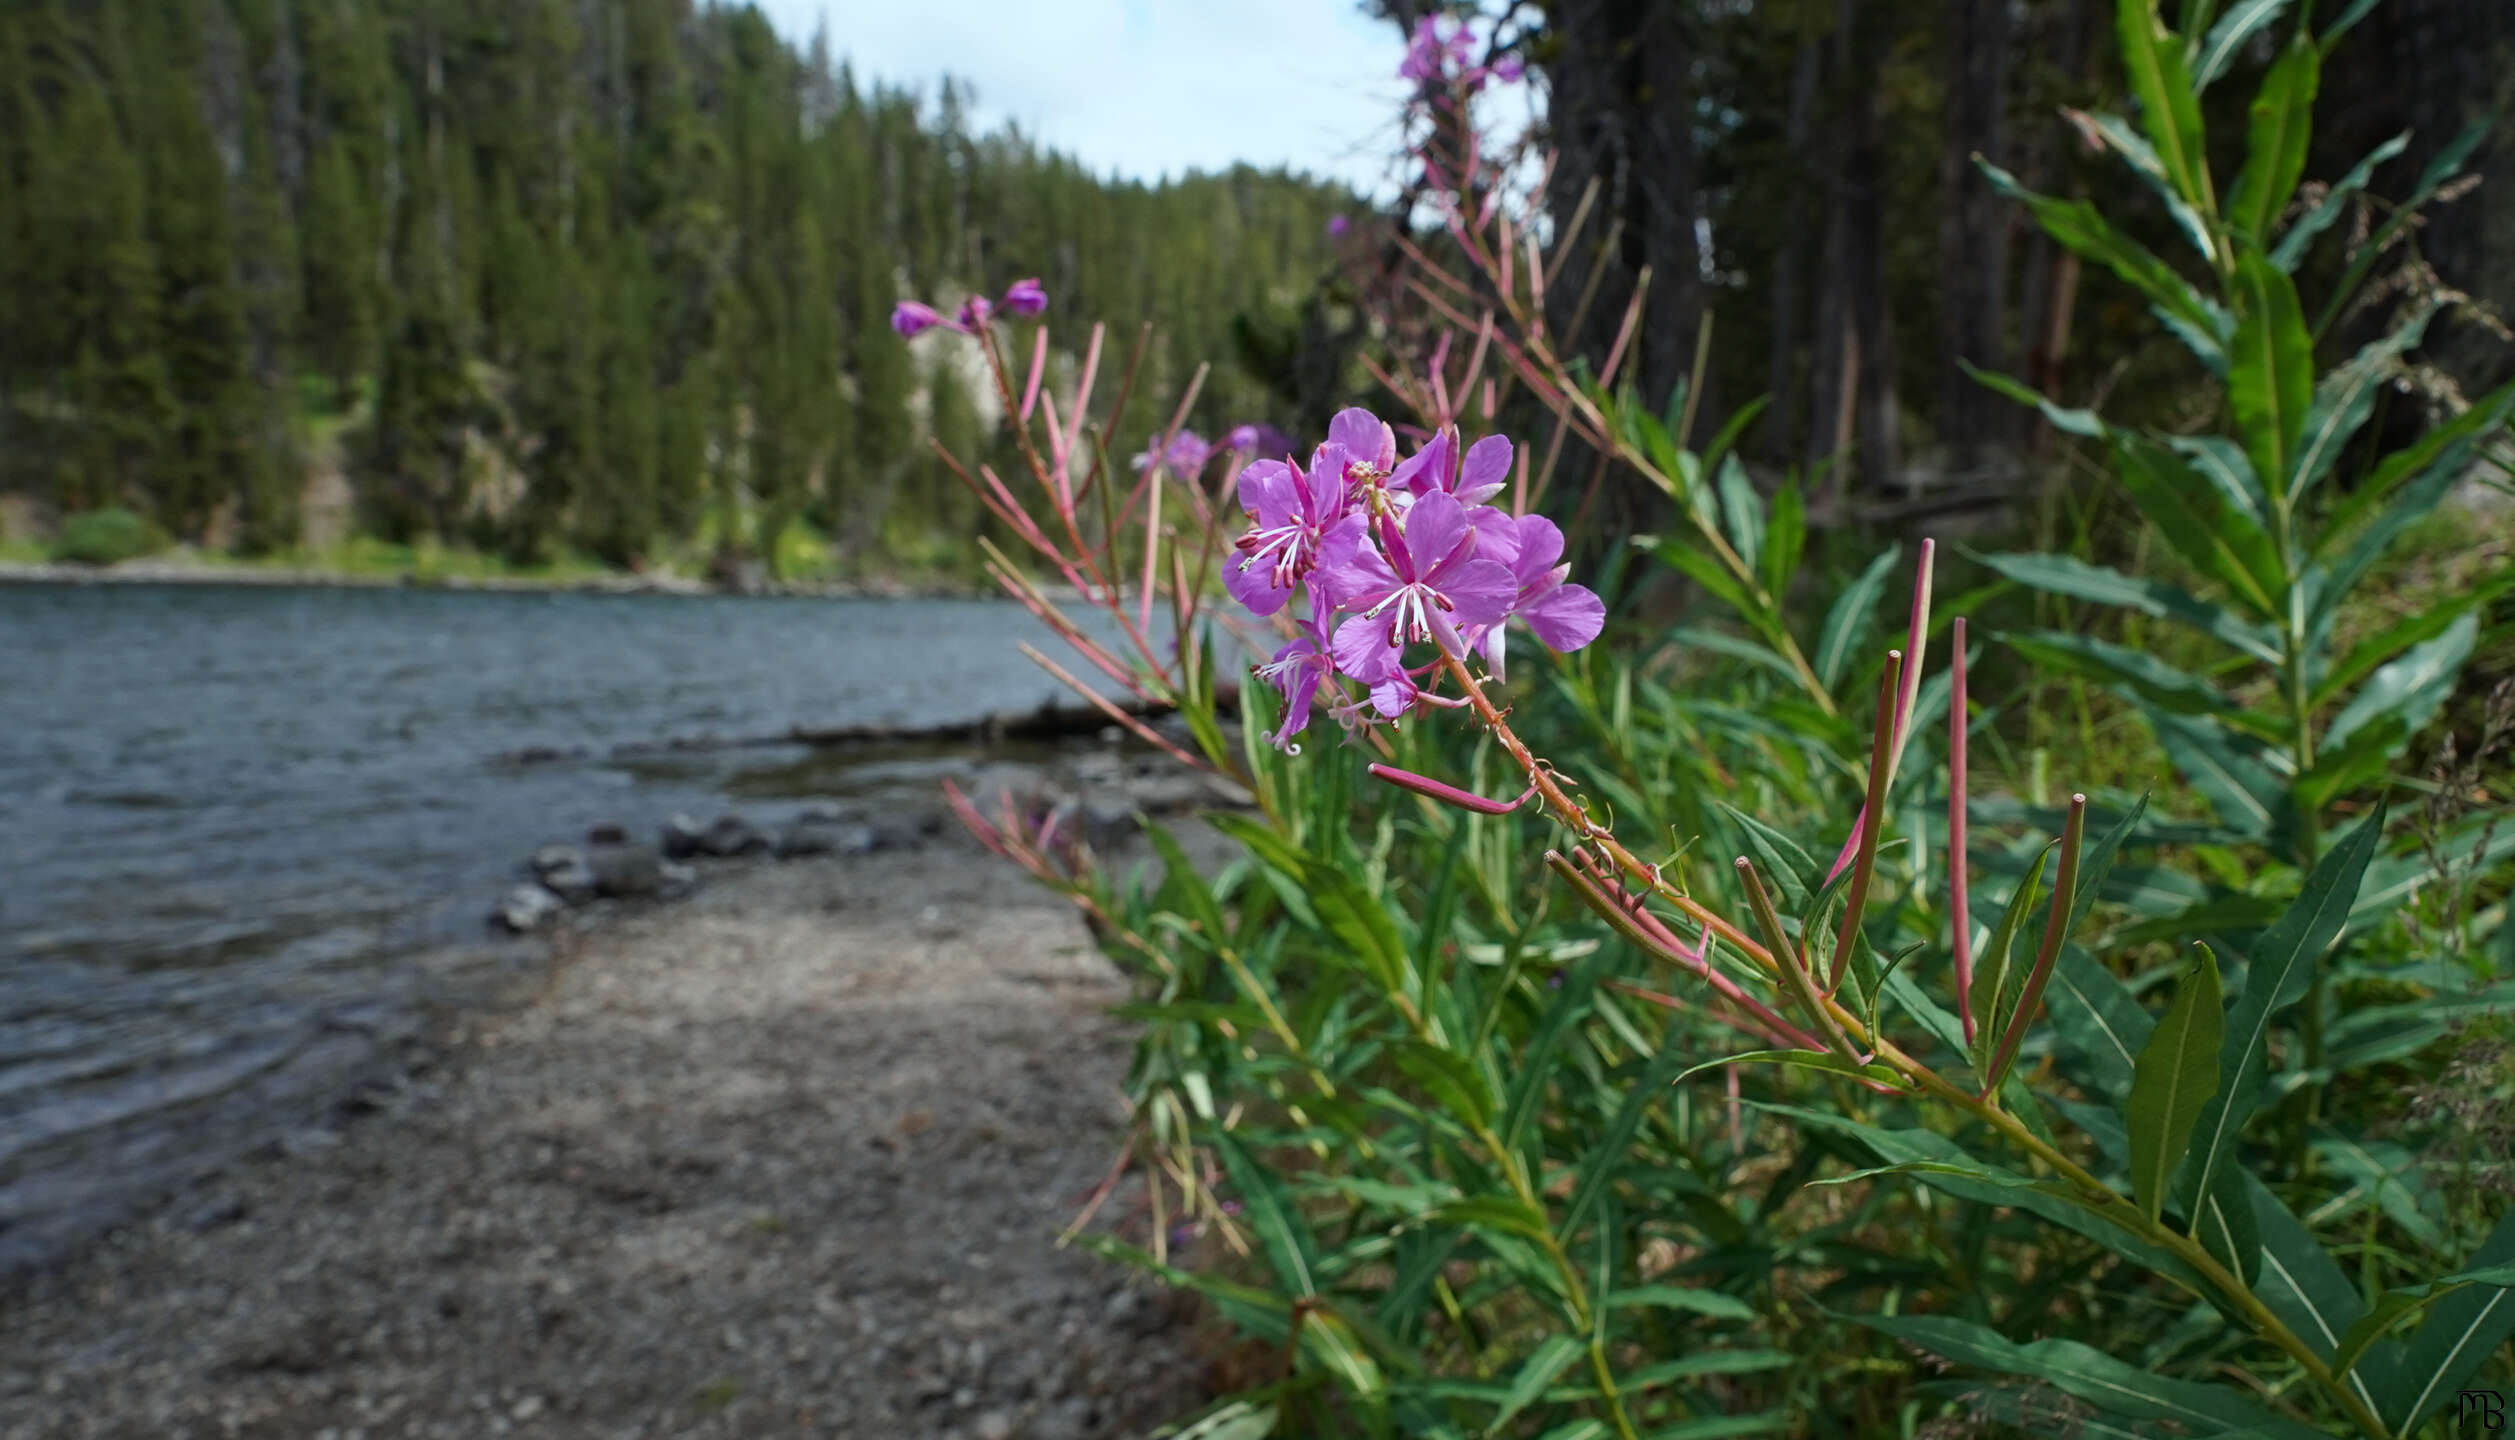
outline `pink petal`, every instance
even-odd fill
[[[1337,629],[1332,646],[1338,672],[1375,684],[1393,668],[1398,657],[1398,649],[1389,643],[1389,624],[1385,618],[1371,618],[1358,615],[1346,619]]]
[[[1493,560],[1470,558],[1442,571],[1439,590],[1453,605],[1448,617],[1455,625],[1470,626],[1497,623],[1509,613],[1521,587],[1509,568]]]
[[[1297,502],[1298,472],[1283,461],[1260,460],[1243,467],[1238,476],[1238,498],[1243,509],[1256,516],[1261,524],[1271,527],[1286,522]]]
[[[1516,547],[1510,563],[1524,583],[1534,581],[1556,566],[1560,560],[1564,545],[1562,533],[1551,520],[1538,515],[1520,517],[1514,524]],[[1490,553],[1480,547],[1480,554]]]
[[[1342,447],[1350,458],[1367,463],[1384,472],[1393,468],[1395,461],[1395,441],[1393,431],[1369,411],[1357,406],[1340,412],[1332,418],[1328,430],[1328,442]]]
[[[1250,557],[1235,554],[1224,566],[1223,579],[1227,592],[1254,615],[1261,617],[1269,616],[1282,609],[1293,593],[1272,583],[1272,564],[1251,561]]]
[[[1457,462],[1455,430],[1444,426],[1414,455],[1398,466],[1391,476],[1390,487],[1420,494],[1449,488],[1451,474]]]
[[[1505,436],[1496,435],[1485,437],[1467,450],[1455,491],[1461,500],[1471,503],[1484,500],[1501,490],[1508,480],[1513,454],[1512,444]]]
[[[1414,562],[1418,574],[1434,569],[1453,554],[1470,533],[1470,520],[1464,507],[1446,493],[1436,491],[1422,497],[1409,509],[1404,526],[1404,546]]]
[[[1594,641],[1603,629],[1604,607],[1599,597],[1584,586],[1562,584],[1518,611],[1541,641],[1560,653],[1579,649]]]

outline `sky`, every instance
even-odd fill
[[[1385,195],[1405,85],[1394,77],[1405,46],[1395,24],[1366,17],[1354,0],[755,0],[774,24],[800,46],[824,19],[832,55],[853,65],[857,76],[934,91],[946,72],[973,84],[980,129],[1011,120],[1046,146],[1075,155],[1094,171],[1150,181],[1194,169],[1219,170],[1237,162],[1290,167]]]

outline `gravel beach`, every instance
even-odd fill
[[[20,1288],[0,1310],[0,1437],[930,1436],[998,1440],[1142,1435],[1200,1403],[1217,1348],[1186,1303],[1054,1238],[1105,1172],[1120,1134],[1127,1027],[1105,1014],[1124,989],[1071,910],[954,834],[921,851],[755,865],[717,873],[696,898],[563,936],[546,975],[502,1005],[443,1017],[423,1067],[351,1117],[250,1157]],[[1133,1195],[1121,1189],[1103,1215],[1123,1216]]]

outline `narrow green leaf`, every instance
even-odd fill
[[[2443,1406],[2493,1352],[2515,1334],[2515,1291],[2492,1284],[2463,1289],[2438,1301],[2410,1340],[2384,1396],[2383,1415],[2398,1436],[2408,1436],[2435,1411]],[[2483,1270],[2515,1262],[2515,1210],[2508,1211],[2469,1262],[2466,1269]]]
[[[2269,632],[2221,606],[2206,602],[2177,587],[2151,580],[2137,579],[2065,556],[2037,554],[1977,554],[1972,557],[2004,577],[2035,588],[2101,604],[2124,606],[2158,618],[2171,619],[2191,626],[2267,664],[2277,664],[2281,656]]]
[[[2342,38],[2376,8],[2382,0],[2352,0],[2351,4],[2322,34],[2319,42],[2327,53]]]
[[[2268,495],[2263,491],[2241,446],[2222,435],[2188,436],[2159,436],[2215,487],[2228,506],[2257,525],[2265,525],[2270,503]]]
[[[2149,1242],[2128,1227],[2138,1222],[2127,1202],[2103,1203],[2054,1181],[2040,1181],[1972,1157],[1951,1138],[1926,1130],[1886,1130],[1831,1113],[1752,1100],[1758,1109],[1788,1118],[1801,1127],[1830,1131],[1856,1139],[1888,1165],[1927,1164],[1909,1172],[1921,1183],[1961,1199],[2024,1210],[2096,1241],[2107,1249],[2198,1294],[2208,1294],[2208,1284],[2171,1252]]]
[[[2217,1086],[2224,1020],[2217,963],[2207,945],[2199,945],[2200,956],[2179,985],[2173,1001],[2139,1054],[2125,1111],[2130,1144],[2129,1167],[2135,1196],[2152,1222],[2160,1217],[2170,1180],[2183,1159],[2202,1109]]]
[[[2240,0],[2210,30],[2200,46],[2193,72],[2196,85],[2204,90],[2224,74],[2251,38],[2276,20],[2286,7],[2287,0]]]
[[[1901,545],[1890,545],[1839,595],[1823,622],[1813,660],[1820,681],[1830,691],[1839,685],[1855,646],[1871,633],[1875,614],[1888,578],[1900,555]]]
[[[1691,1031],[1685,1026],[1672,1023],[1639,1078],[1626,1092],[1606,1130],[1600,1134],[1589,1153],[1582,1158],[1562,1220],[1563,1234],[1574,1234],[1625,1164],[1630,1145],[1650,1107],[1667,1093],[1677,1072],[1682,1068]]]
[[[1494,1103],[1484,1075],[1464,1057],[1440,1047],[1411,1040],[1402,1042],[1391,1052],[1395,1065],[1443,1110],[1475,1127],[1482,1127],[1491,1121]]]
[[[2013,892],[1986,944],[1977,951],[1969,1003],[1977,1025],[1971,1061],[1977,1074],[1987,1077],[1993,1055],[2004,1036],[2022,987],[2026,965],[2018,965],[2019,985],[2010,984],[2010,959],[2019,927],[2035,907],[2047,859],[2060,842],[2048,840]]]
[[[2293,1331],[2327,1360],[2335,1352],[2342,1337],[2365,1310],[2356,1288],[2311,1230],[2261,1182],[2246,1174],[2244,1181],[2261,1239],[2261,1264],[2256,1293]],[[2372,1406],[2374,1402],[2361,1376],[2357,1384],[2362,1399]]]
[[[1315,1295],[1318,1253],[1315,1236],[1275,1174],[1252,1157],[1232,1133],[1218,1127],[1205,1129],[1205,1137],[1220,1159],[1280,1286],[1297,1298]]]
[[[2089,201],[2064,200],[2030,191],[2006,171],[1977,157],[1976,163],[1997,191],[2025,205],[2040,227],[2057,242],[2086,259],[2105,266],[2149,300],[2161,318],[2178,328],[2176,332],[2214,374],[2226,372],[2225,343],[2232,331],[2230,320],[2153,252],[2116,230]]]
[[[2354,727],[2340,744],[2326,743],[2311,769],[2297,777],[2291,788],[2295,802],[2302,813],[2318,813],[2336,798],[2374,781],[2382,774],[2390,756],[2405,746],[2412,734],[2402,714],[2388,714]]]
[[[1750,569],[1757,566],[1764,541],[1765,524],[1764,505],[1742,465],[1733,454],[1724,457],[1718,464],[1715,475],[1724,524],[1733,548]]]
[[[2136,1057],[2147,1041],[2155,1021],[2123,984],[2078,946],[2065,946],[2056,963],[2054,977],[2047,992],[2047,1006],[2062,1040],[2089,1064],[2091,1088],[2118,1102],[2127,1098],[2136,1073]]]
[[[2202,1112],[2177,1191],[2188,1200],[2211,1193],[2222,1169],[2234,1165],[2237,1138],[2258,1103],[2267,1072],[2270,1029],[2274,1015],[2307,993],[2316,966],[2342,930],[2382,831],[2385,814],[2380,806],[2316,864],[2293,905],[2252,947],[2243,991],[2226,1022],[2217,1089]]]
[[[1723,1292],[1684,1286],[1653,1284],[1615,1292],[1607,1297],[1606,1308],[1656,1308],[1680,1310],[1713,1318],[1752,1321],[1757,1313],[1746,1302]]]
[[[2087,438],[2104,438],[2108,432],[2105,422],[2092,411],[2062,407],[2021,381],[2009,376],[1979,368],[1960,358],[1957,363],[1964,372],[1978,383],[2012,400],[2038,409],[2057,431]]]
[[[1841,1074],[1904,1086],[1904,1076],[1884,1064],[1856,1064],[1848,1058],[1825,1051],[1787,1049],[1746,1052],[1695,1065],[1677,1076],[1677,1084],[1701,1072],[1739,1064],[1776,1064]]]
[[[2136,650],[2089,636],[2046,630],[2001,634],[1997,637],[2027,658],[2049,669],[2081,675],[2105,684],[2117,685],[2177,713],[2222,713],[2233,707],[2214,686],[2142,650]]]
[[[2157,16],[2155,0],[2116,0],[2116,27],[2126,75],[2140,107],[2142,124],[2177,191],[2205,217],[2214,211],[2197,91],[2187,68],[2183,38],[2165,27]]]
[[[2316,709],[2328,704],[2402,649],[2436,636],[2467,614],[2515,588],[2515,565],[2487,576],[2353,646],[2333,667],[2314,693],[2311,703]]]
[[[2227,377],[2229,406],[2256,474],[2277,502],[2290,492],[2295,463],[2314,386],[2313,346],[2302,315],[2293,281],[2257,253],[2240,256],[2234,277],[2239,310]]]
[[[1528,1135],[1543,1101],[1547,1079],[1554,1073],[1553,1054],[1565,1034],[1588,1010],[1598,981],[1616,961],[1615,947],[1602,945],[1567,976],[1560,990],[1554,995],[1524,1050],[1509,1059],[1515,1072],[1506,1101],[1501,1136],[1506,1147],[1516,1151]]]
[[[2355,196],[2367,186],[2375,169],[2407,148],[2411,135],[2407,130],[2379,144],[2328,191],[2322,201],[2290,227],[2270,257],[2274,267],[2293,274],[2315,239],[2343,216]]]
[[[2322,740],[2326,746],[2343,746],[2359,729],[2381,716],[2400,720],[2406,737],[2425,728],[2448,698],[2478,639],[2478,616],[2466,612],[2435,638],[2417,646],[2377,669],[2365,686],[2333,721]]]
[[[2439,307],[2432,301],[2423,305],[2398,327],[2369,344],[2317,384],[2297,463],[2291,499],[2303,496],[2332,469],[2346,445],[2366,421],[2382,388],[2401,372],[2400,357],[2422,342],[2428,323]]]
[[[1505,1195],[1469,1196],[1442,1206],[1428,1217],[1434,1223],[1491,1231],[1544,1243],[1551,1239],[1545,1217],[1513,1197]]]
[[[2421,212],[2447,181],[2458,175],[2473,153],[2494,129],[2494,117],[2483,117],[2465,128],[2438,152],[2421,174],[2410,197],[2390,209],[2388,216],[2363,242],[2352,246],[2352,259],[2337,285],[2333,288],[2312,331],[2318,340],[2336,323],[2382,256],[2393,253],[2393,242],[2403,229],[2421,218]]]
[[[1571,1336],[1558,1334],[1549,1336],[1534,1348],[1520,1367],[1499,1409],[1489,1422],[1484,1433],[1489,1436],[1499,1433],[1505,1425],[1539,1397],[1558,1375],[1585,1352],[1583,1341]]]
[[[2479,1285],[2501,1289],[2515,1288],[2515,1264],[2504,1264],[2463,1271],[2428,1283],[2388,1290],[2343,1338],[2331,1363],[2336,1373],[2345,1373],[2354,1367],[2372,1345],[2402,1321],[2467,1286]]]
[[[2311,123],[2311,111],[2319,85],[2320,51],[2301,31],[2270,69],[2249,113],[2249,154],[2230,197],[2227,219],[2241,239],[2257,249],[2265,242],[2271,221],[2284,209],[2303,172]]]
[[[2216,487],[2201,483],[2190,466],[2166,446],[2131,432],[2114,432],[2115,470],[2136,505],[2175,549],[2198,570],[2218,581],[2258,616],[2269,617],[2285,584],[2271,537],[2255,521],[2226,505]]]
[[[2208,717],[2182,715],[2143,703],[2151,727],[2172,762],[2210,804],[2223,823],[2251,836],[2268,835],[2282,815],[2285,788],[2265,763],[2260,746],[2229,732]]]
[[[2257,1217],[2246,1182],[2248,1178],[2233,1168],[2223,1171],[2213,1189],[2199,1198],[2191,1218],[2191,1233],[2223,1268],[2238,1276],[2249,1288],[2258,1282],[2263,1250]]]
[[[2156,194],[2176,224],[2204,261],[2213,260],[2217,248],[2204,218],[2178,190],[2150,142],[2120,116],[2065,109],[2065,113],[2093,143],[2113,150]]]
[[[1984,1326],[1947,1316],[1862,1316],[1859,1322],[1962,1364],[2046,1381],[2104,1410],[2135,1419],[2171,1421],[2210,1436],[2237,1429],[2283,1440],[2299,1440],[2317,1433],[2267,1409],[2242,1392],[2230,1388],[2171,1379],[2123,1363],[2079,1342],[2051,1338],[2020,1346]]]
[[[1818,887],[1825,869],[1798,841],[1742,809],[1720,801],[1720,808],[1739,829],[1743,842],[1766,877],[1784,882],[1779,889],[1801,899],[1809,898]],[[1777,902],[1785,897],[1777,893]]]
[[[1786,481],[1772,501],[1761,566],[1762,582],[1767,592],[1778,604],[1786,597],[1802,556],[1806,533],[1806,515],[1804,498],[1797,477]]]

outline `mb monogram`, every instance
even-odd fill
[[[2480,1389],[2459,1391],[2455,1434],[2460,1435],[2502,1431],[2507,1428],[2508,1393],[2503,1391]]]

